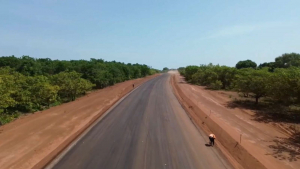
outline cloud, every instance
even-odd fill
[[[230,37],[242,35],[248,34],[257,31],[259,31],[280,26],[284,24],[280,22],[270,22],[268,23],[250,24],[243,24],[226,27],[223,28],[210,33],[209,34],[205,39],[219,38],[222,37]]]

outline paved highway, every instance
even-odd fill
[[[224,158],[215,148],[204,146],[208,141],[207,136],[201,131],[197,130],[190,120],[172,92],[171,84],[169,84],[170,74],[165,74],[147,82],[134,91],[127,97],[99,122],[81,139],[55,164],[53,168],[58,169],[209,169],[232,168]]]

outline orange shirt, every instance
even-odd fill
[[[209,137],[215,138],[217,137],[213,134],[210,134]]]

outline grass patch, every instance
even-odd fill
[[[3,125],[12,121],[18,118],[21,114],[22,113],[17,112],[13,113],[5,114],[2,112],[0,114],[0,125]]]

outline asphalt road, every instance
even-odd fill
[[[171,85],[169,84],[170,74],[165,74],[147,82],[134,91],[118,105],[97,124],[74,146],[59,160],[53,168],[58,169],[199,169],[232,168],[223,157],[214,147],[206,147],[204,144],[208,142],[208,138],[203,132],[196,129],[178,102],[172,91]]]

